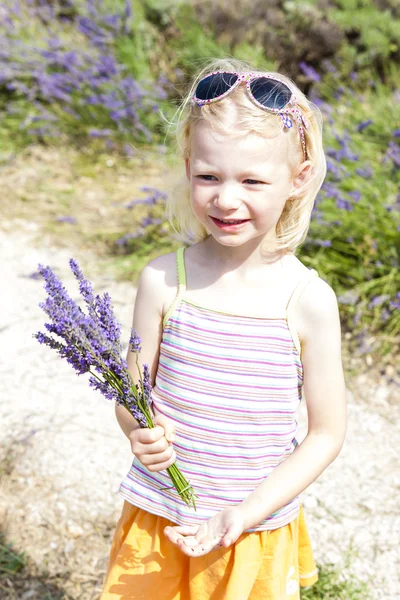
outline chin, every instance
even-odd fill
[[[250,243],[260,243],[260,241],[255,238],[244,238],[240,236],[229,235],[225,236],[218,236],[211,234],[215,241],[219,244],[228,247],[238,247],[243,246]]]

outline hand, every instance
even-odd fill
[[[240,505],[224,509],[204,523],[200,525],[186,526],[168,526],[164,528],[164,533],[169,540],[180,548],[183,553],[189,556],[196,557],[202,556],[219,547],[227,548],[237,540],[244,530],[245,524],[245,517]]]
[[[147,469],[152,472],[157,472],[166,469],[174,463],[176,459],[176,454],[171,442],[175,440],[175,430],[174,423],[169,419],[162,415],[157,415],[154,419],[155,428],[137,428],[132,431],[129,436],[132,452]]]

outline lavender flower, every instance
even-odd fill
[[[373,120],[369,119],[368,120],[360,122],[356,127],[357,132],[361,132],[370,125],[373,124]]]
[[[321,78],[318,72],[310,65],[309,65],[303,61],[299,63],[299,66],[302,71],[311,81],[316,82],[320,82]]]
[[[47,298],[40,306],[49,318],[49,322],[44,325],[48,333],[38,332],[34,336],[40,344],[47,345],[68,361],[78,374],[89,374],[89,385],[100,392],[104,397],[124,406],[129,411],[142,427],[154,428],[151,407],[151,393],[150,372],[147,364],[143,365],[143,374],[139,364],[139,354],[141,350],[141,339],[133,328],[129,343],[131,351],[136,354],[136,364],[139,375],[139,384],[133,382],[126,360],[121,356],[122,348],[120,337],[121,327],[114,315],[110,297],[107,292],[102,296],[94,294],[91,282],[85,278],[76,260],[70,259],[70,267],[79,284],[79,291],[89,312],[85,313],[77,303],[71,299],[62,283],[49,267],[38,265],[38,270],[44,279]],[[187,505],[196,508],[194,490],[174,463],[167,471],[179,495]],[[57,335],[55,339],[49,333]]]
[[[129,344],[131,351],[135,353],[140,353],[141,349],[141,342],[140,338],[134,330],[132,330],[130,339]]]
[[[76,224],[77,222],[76,218],[71,216],[60,216],[62,215],[58,216],[57,215],[56,220],[59,222],[63,222],[72,224]]]

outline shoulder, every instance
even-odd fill
[[[314,276],[308,282],[300,294],[297,304],[297,311],[301,325],[301,338],[302,344],[321,338],[321,336],[326,336],[325,341],[329,338],[329,343],[333,343],[332,335],[337,340],[340,336],[340,316],[337,298],[334,290],[324,279],[318,276]]]
[[[150,261],[143,269],[140,275],[138,285],[138,294],[147,301],[157,304],[160,313],[165,314],[165,307],[169,306],[173,300],[177,292],[177,288],[178,284],[177,279],[176,254],[174,251],[160,256]]]

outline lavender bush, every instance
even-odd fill
[[[3,96],[3,109],[7,117],[20,118],[20,128],[29,135],[44,140],[58,137],[63,133],[71,137],[75,135],[119,141],[125,140],[152,141],[152,134],[150,126],[158,109],[158,102],[167,96],[163,86],[149,77],[139,82],[132,75],[124,64],[119,62],[116,55],[116,42],[128,35],[131,21],[132,1],[127,0],[110,13],[102,0],[88,0],[83,3],[72,0],[60,3],[43,0],[39,3],[28,0],[24,3],[14,0],[6,0],[0,11],[0,87],[9,93]]]
[[[394,338],[400,334],[400,100],[399,88],[390,89],[374,79],[367,89],[359,88],[357,74],[353,73],[352,82],[341,87],[342,76],[340,70],[331,63],[328,76],[316,83],[310,98],[322,109],[324,117],[324,137],[328,168],[327,176],[314,206],[308,239],[302,249],[308,263],[313,265],[337,290],[344,322],[359,342],[357,350],[361,355],[371,350],[365,339],[373,333],[384,334],[389,340],[377,343],[384,354],[392,351]],[[332,89],[337,97],[337,102],[331,100]]]
[[[99,391],[106,398],[124,406],[139,423],[141,427],[154,428],[151,407],[151,394],[150,373],[147,365],[143,364],[143,373],[139,364],[140,338],[132,328],[129,346],[136,356],[136,364],[139,375],[139,383],[135,384],[128,370],[127,362],[121,357],[122,349],[120,338],[121,328],[114,315],[110,297],[106,292],[102,297],[94,294],[90,281],[85,279],[77,262],[71,258],[70,267],[79,284],[80,293],[87,307],[87,314],[70,298],[65,288],[50,268],[39,265],[38,269],[45,281],[46,301],[39,305],[50,319],[50,323],[44,323],[48,333],[39,332],[33,335],[38,341],[54,350],[72,366],[78,375],[89,373],[89,385]],[[167,470],[173,485],[184,502],[196,510],[194,490],[174,463]],[[47,333],[56,334],[56,339]]]

